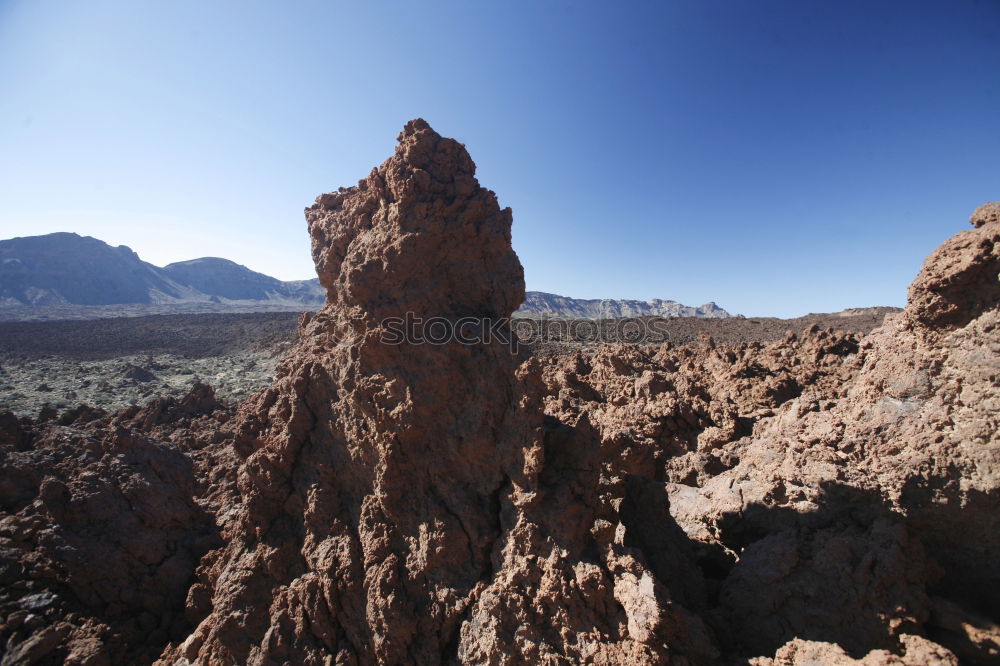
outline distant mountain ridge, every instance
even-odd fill
[[[223,258],[205,257],[178,262],[159,267],[144,261],[126,245],[114,247],[96,238],[65,232],[0,240],[0,307],[40,307],[142,305],[179,308],[204,304],[224,308],[251,305],[261,305],[292,309],[316,309],[325,303],[325,291],[317,280],[282,281]],[[669,300],[576,299],[542,292],[529,291],[517,315],[577,318],[606,318],[643,316],[721,318],[731,315],[714,303],[691,307]]]
[[[113,247],[98,239],[73,233],[60,232],[39,236],[16,238],[0,241],[0,306],[124,305],[129,304],[258,303],[285,304],[292,306],[317,306],[325,302],[325,291],[317,280],[283,281],[251,270],[230,260],[209,257],[174,263],[162,268],[141,260],[137,254],[125,245]]]
[[[284,281],[251,270],[230,260],[214,257],[205,257],[171,264],[162,269],[174,279],[212,297],[234,301],[260,301],[297,303],[322,305],[325,301],[325,291],[316,278],[310,280]]]
[[[541,315],[578,318],[609,318],[654,316],[667,318],[686,317],[709,318],[724,318],[733,316],[713,302],[695,307],[689,306],[670,300],[655,299],[647,301],[620,299],[578,299],[542,292],[528,291],[524,302],[517,314],[536,316]]]

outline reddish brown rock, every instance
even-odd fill
[[[521,362],[504,343],[506,318],[523,299],[523,273],[510,244],[511,213],[475,180],[475,168],[464,147],[417,120],[406,125],[395,154],[356,186],[320,196],[306,212],[318,274],[329,295],[325,309],[300,321],[300,344],[281,364],[275,384],[232,410],[201,385],[182,400],[162,399],[110,415],[84,407],[31,421],[0,414],[0,632],[8,659],[98,663],[228,664],[519,663],[680,664],[994,664],[1000,657],[1000,380],[1000,229],[989,205],[973,214],[973,226],[932,253],[911,289],[908,307],[866,336],[811,327],[772,344],[724,344],[708,337],[681,347],[619,344]],[[419,343],[411,335],[447,336],[450,330],[466,338]],[[92,562],[110,563],[113,575],[100,578]],[[411,339],[400,339],[409,315]]]
[[[899,654],[885,650],[872,650],[860,658],[856,659],[847,654],[841,647],[835,644],[799,639],[791,641],[780,648],[772,659],[764,658],[750,660],[752,666],[958,666],[959,662],[955,655],[938,645],[920,636],[904,634],[900,638],[901,648]]]
[[[996,227],[988,222],[951,240],[928,259],[905,310],[867,338],[813,328],[771,345],[620,346],[524,364],[514,378],[514,360],[500,344],[386,345],[387,317],[504,317],[521,301],[521,272],[509,244],[509,216],[475,181],[466,151],[415,120],[404,131],[395,155],[356,187],[320,197],[307,212],[318,273],[329,294],[327,308],[303,322],[301,347],[284,364],[279,382],[244,405],[233,431],[248,457],[238,476],[244,501],[227,529],[227,549],[207,558],[188,604],[194,616],[212,610],[191,636],[165,654],[165,661],[323,662],[513,663],[560,660],[612,663],[715,662],[721,653],[800,664],[824,657],[878,663],[954,662],[952,651],[920,636],[929,634],[963,654],[989,658],[993,637],[990,620],[969,634],[953,618],[994,614],[994,600],[972,592],[995,587],[997,444],[990,410],[996,398]],[[958,616],[929,595],[946,593]]]
[[[539,368],[546,385],[546,412],[572,424],[585,413],[600,434],[609,474],[633,474],[694,485],[734,464],[737,458],[722,445],[752,434],[755,424],[772,416],[778,407],[804,392],[834,394],[855,371],[853,360],[858,352],[859,339],[855,334],[824,331],[814,327],[772,345],[746,344],[731,346],[649,346],[616,345],[602,347],[590,354],[576,353],[554,358]]]
[[[987,202],[974,211],[970,218],[970,222],[974,227],[978,228],[988,224],[995,224],[1000,222],[1000,202]]]
[[[508,317],[523,299],[523,273],[510,244],[511,213],[474,179],[474,166],[462,144],[438,136],[422,119],[407,124],[394,155],[355,187],[324,195],[307,212],[318,275],[329,293],[326,308],[303,322],[301,346],[283,364],[277,384],[243,404],[237,421],[252,450],[238,476],[244,502],[227,534],[228,546],[213,562],[193,604],[201,606],[210,586],[212,612],[188,639],[165,655],[164,662],[319,663],[439,663],[456,659],[473,662],[588,658],[609,663],[663,660],[675,644],[697,656],[715,654],[703,625],[683,610],[624,545],[593,540],[597,443],[573,428],[544,427],[538,386],[525,374],[515,380],[516,358],[500,338],[510,332],[493,321]],[[410,316],[470,324],[465,336],[490,331],[494,338],[473,343],[393,344],[394,319]]]
[[[833,643],[845,658],[880,663],[878,654],[900,655],[907,635],[928,634],[974,662],[994,659],[1000,603],[996,552],[1000,549],[1000,425],[995,418],[1000,398],[1000,289],[1000,228],[983,208],[973,216],[977,229],[959,234],[930,256],[911,289],[909,307],[866,338],[811,329],[771,345],[720,346],[709,341],[683,348],[618,346],[564,356],[539,369],[546,384],[546,412],[570,423],[585,416],[598,432],[602,454],[601,502],[621,505],[623,483],[639,477],[667,488],[670,512],[692,540],[713,608],[703,613],[729,654],[766,657],[791,639]],[[640,522],[647,531],[669,529],[671,524],[646,513]],[[653,561],[662,549],[647,541],[644,552]],[[955,658],[947,648],[937,647],[944,664]],[[979,620],[956,621],[959,615]]]
[[[56,663],[79,664],[104,663],[151,663],[169,640],[184,636],[191,629],[183,614],[184,598],[200,556],[217,543],[213,521],[194,500],[196,483],[190,461],[177,449],[103,423],[85,432],[75,428],[51,425],[40,430],[30,424],[24,426],[17,447],[0,441],[0,617],[0,640],[6,648],[3,664]]]
[[[739,559],[722,581],[721,609],[733,618],[753,609],[769,608],[785,629],[766,630],[760,620],[740,626],[747,635],[740,641],[751,654],[762,654],[794,636],[838,643],[857,656],[874,647],[896,650],[903,634],[929,634],[958,652],[976,652],[969,638],[943,625],[927,594],[935,593],[966,609],[996,618],[1000,605],[997,551],[1000,547],[1000,442],[995,414],[1000,394],[1000,318],[997,284],[1000,230],[994,223],[955,236],[929,257],[910,292],[910,301],[903,314],[892,316],[861,344],[852,375],[840,389],[804,394],[783,405],[772,418],[754,428],[753,438],[726,446],[740,463],[694,488],[673,484],[670,494],[674,515],[690,536],[712,547],[730,551]],[[775,570],[772,579],[744,586],[742,570],[757,550],[777,547],[783,538],[793,552],[792,565]],[[833,531],[847,536],[839,572],[826,573],[814,548]],[[889,533],[877,528],[887,520],[894,526]],[[789,543],[789,529],[800,536]]]
[[[966,325],[985,312],[995,310],[1000,299],[1000,242],[1000,220],[997,202],[978,208],[971,219],[976,228],[953,236],[927,258],[920,273],[910,287],[908,305],[903,316],[904,326],[921,326],[931,332],[941,329],[949,330]]]

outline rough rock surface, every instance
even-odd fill
[[[1000,221],[1000,202],[987,202],[974,211],[970,218],[970,222],[974,227],[978,228],[988,224],[994,224]]]
[[[419,119],[405,126],[396,154],[355,187],[320,197],[307,212],[317,271],[328,292],[328,305],[314,317],[304,317],[301,346],[282,366],[277,384],[243,405],[238,416],[248,457],[238,476],[244,501],[226,535],[228,544],[204,572],[213,610],[190,637],[165,656],[165,662],[311,663],[508,662],[561,658],[615,663],[664,660],[672,649],[704,659],[716,655],[702,622],[684,611],[638,557],[611,531],[593,536],[598,445],[585,429],[543,422],[539,387],[528,369],[515,378],[516,359],[499,338],[472,344],[386,344],[387,318],[412,314],[455,321],[470,317],[487,330],[492,320],[508,317],[524,298],[522,270],[510,246],[511,215],[474,179],[474,166],[462,144],[442,138]]]
[[[396,344],[393,317],[439,317],[437,326],[475,336],[516,309],[524,296],[521,268],[510,246],[511,213],[477,182],[465,148],[416,120],[406,125],[395,154],[356,186],[320,196],[306,212],[317,271],[328,297],[323,311],[301,318],[298,347],[280,364],[276,383],[233,409],[221,405],[208,387],[111,414],[83,408],[33,421],[0,414],[0,557],[3,663],[53,662],[199,664],[545,663],[806,665],[815,664],[917,665],[1000,662],[1000,379],[1000,220],[977,211],[973,229],[955,236],[928,258],[904,309],[868,335],[812,327],[773,343],[720,344],[707,335],[690,346],[612,345],[521,362],[503,343],[504,326],[473,343]],[[100,579],[94,561],[115,562],[114,575]]]
[[[197,484],[193,465],[180,449],[131,432],[98,412],[76,411],[65,414],[58,424],[36,424],[5,415],[0,430],[0,590],[0,640],[7,650],[0,664],[54,663],[83,664],[152,662],[169,640],[182,638],[191,628],[184,614],[185,597],[201,555],[220,544],[212,517],[193,500]]]
[[[600,430],[605,473],[610,480],[637,475],[664,484],[672,515],[695,543],[714,607],[706,617],[718,633],[725,653],[765,657],[792,640],[831,642],[845,658],[860,658],[874,649],[905,655],[907,635],[926,634],[974,664],[1000,659],[998,554],[1000,547],[1000,443],[997,415],[1000,392],[1000,222],[982,212],[973,215],[975,230],[959,233],[930,256],[910,290],[908,308],[865,339],[810,329],[801,337],[770,345],[718,348],[706,338],[701,350],[661,348],[652,353],[624,346],[559,359],[544,370],[547,412],[569,423],[583,415]],[[816,643],[782,647],[775,663],[837,662],[832,652],[822,657]]]
[[[997,425],[1000,366],[1000,288],[1000,224],[991,223],[955,236],[929,257],[910,290],[909,306],[862,342],[854,362],[855,376],[835,392],[810,392],[788,402],[749,438],[726,447],[740,462],[697,488],[676,484],[669,490],[678,520],[693,538],[740,554],[721,590],[720,607],[735,617],[764,607],[787,620],[771,629],[750,622],[734,634],[739,644],[757,654],[794,637],[834,641],[855,654],[874,646],[898,649],[901,635],[924,632],[973,661],[998,658],[998,633],[985,643],[974,640],[959,625],[975,626],[979,612],[995,619],[1000,609],[997,551],[1000,546],[1000,440]],[[935,593],[965,610],[968,622],[942,622],[940,606],[927,593]],[[747,580],[741,569],[754,566],[750,557],[768,558],[768,579]],[[828,547],[817,553],[817,541],[836,535],[839,555],[830,562]],[[852,587],[843,590],[844,579],[855,581]]]

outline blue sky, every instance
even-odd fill
[[[286,280],[313,276],[302,210],[320,193],[354,183],[390,154],[404,121],[419,116],[468,145],[483,183],[514,211],[514,245],[525,267],[528,288],[578,297],[669,298],[696,305],[712,299],[733,313],[786,316],[875,304],[900,305],[924,257],[948,236],[967,227],[968,214],[983,201],[1000,199],[1000,2],[741,0],[630,2],[242,2],[0,0],[0,238],[69,230],[130,246],[156,265],[206,255],[226,257]]]

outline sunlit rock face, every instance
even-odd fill
[[[248,455],[239,473],[241,501],[224,550],[207,559],[202,575],[211,589],[211,609],[188,639],[164,653],[163,663],[440,663],[444,662],[503,663],[564,659],[619,664],[663,661],[676,648],[706,659],[717,655],[707,629],[650,573],[639,552],[623,546],[624,533],[610,503],[598,522],[599,443],[584,421],[572,427],[544,419],[537,365],[518,366],[504,338],[504,321],[524,299],[523,272],[510,243],[511,214],[474,177],[475,167],[462,144],[440,137],[421,119],[406,125],[394,155],[355,187],[322,196],[306,211],[318,274],[329,295],[325,309],[303,321],[300,347],[282,364],[276,384],[240,407],[237,445]],[[469,324],[462,337],[432,344],[409,338],[398,345],[392,323],[408,316]]]
[[[541,418],[518,415],[513,356],[502,340],[444,341],[390,340],[387,319],[411,316],[455,321],[463,317],[490,322],[509,316],[524,298],[523,271],[511,247],[511,210],[499,208],[495,194],[479,186],[473,162],[462,144],[438,135],[421,119],[405,126],[394,155],[354,187],[319,196],[306,213],[317,272],[328,294],[326,306],[303,325],[301,346],[282,366],[277,383],[244,405],[240,415],[255,438],[239,480],[244,497],[239,524],[217,566],[213,611],[182,649],[184,657],[265,663],[277,658],[319,663],[329,654],[346,661],[433,662],[454,651],[460,622],[491,570],[494,547],[501,534],[501,494],[509,491],[519,452],[517,443],[530,444]]]

